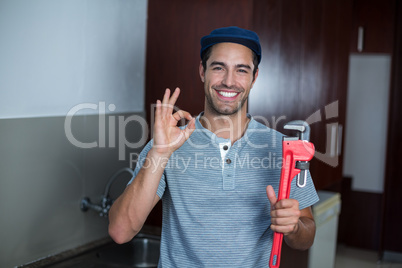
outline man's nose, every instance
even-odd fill
[[[224,76],[223,79],[222,84],[223,84],[229,88],[230,88],[235,85],[235,76],[232,71],[227,71]]]

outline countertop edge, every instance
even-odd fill
[[[105,245],[113,242],[113,240],[108,236],[85,244],[72,249],[68,250],[52,255],[47,256],[19,266],[14,267],[16,268],[30,268],[43,267],[64,261],[82,254],[94,249]],[[144,225],[139,234],[147,234],[161,236],[161,228],[156,226]]]

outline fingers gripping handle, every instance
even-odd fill
[[[300,169],[296,169],[296,161],[307,161],[311,160],[314,154],[314,145],[308,141],[302,140],[284,140],[282,144],[283,146],[283,163],[278,194],[278,201],[282,199],[288,199],[290,194],[291,184],[292,179],[298,174],[300,173]],[[274,235],[273,242],[269,264],[269,268],[278,268],[280,263],[281,251],[283,238],[283,234],[275,232]]]

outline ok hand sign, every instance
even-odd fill
[[[153,149],[162,156],[169,157],[176,150],[181,147],[193,132],[195,129],[195,119],[188,112],[181,110],[173,113],[173,109],[180,93],[180,89],[176,88],[171,97],[170,94],[170,89],[166,89],[162,102],[157,100],[155,119],[153,134],[154,143],[153,144]],[[178,121],[183,118],[190,121],[185,129],[180,129],[177,125]]]

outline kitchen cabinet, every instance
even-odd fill
[[[286,122],[297,119],[309,121],[311,127],[311,141],[316,145],[316,156],[311,162],[310,169],[317,189],[324,189],[342,178],[342,143],[343,127],[345,123],[345,113],[350,35],[352,2],[347,0],[305,1],[270,1],[254,1],[253,27],[260,35],[263,53],[258,80],[251,92],[249,100],[249,110],[251,114],[260,116],[266,120],[279,131],[283,131],[283,126]]]
[[[350,51],[356,53],[392,53],[393,46],[394,26],[394,20],[396,13],[396,4],[395,0],[353,0],[353,25],[351,33],[351,44]]]

